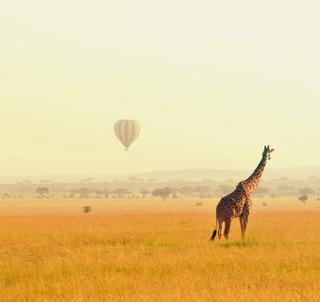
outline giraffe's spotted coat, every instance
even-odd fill
[[[252,205],[251,194],[256,189],[265,167],[268,160],[270,160],[270,154],[275,150],[268,147],[270,146],[265,146],[261,160],[257,167],[248,179],[244,180],[239,183],[234,191],[221,199],[217,206],[216,211],[216,221],[218,228],[218,238],[220,239],[222,235],[222,227],[224,222],[225,224],[224,235],[227,240],[228,238],[232,219],[238,217],[239,217],[241,229],[243,239],[245,236],[248,220]],[[215,230],[211,239],[213,240],[216,234]]]

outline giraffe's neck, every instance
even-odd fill
[[[257,167],[254,171],[250,176],[250,177],[246,179],[243,183],[245,186],[247,190],[247,191],[252,192],[255,190],[258,184],[263,172],[267,162],[267,156],[263,156]]]

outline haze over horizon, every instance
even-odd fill
[[[189,3],[180,0],[152,2],[146,0],[110,2],[95,0],[87,3],[76,1],[23,1],[13,0],[0,4],[0,50],[0,82],[1,141],[0,156],[1,175],[100,174],[114,174],[139,173],[153,170],[196,169],[210,169],[253,170],[259,161],[264,144],[269,144],[276,149],[267,168],[320,167],[320,125],[319,121],[320,103],[320,42],[318,37],[320,3],[316,1],[267,1],[232,1],[226,2],[204,1]],[[121,118],[133,118],[141,124],[141,134],[129,152],[125,152],[113,133],[113,124]]]
[[[115,174],[52,174],[32,175],[28,174],[20,175],[0,175],[0,184],[22,183],[31,181],[35,183],[65,183],[82,182],[86,183],[90,178],[90,182],[99,183],[119,181],[130,182],[132,177],[141,182],[149,183],[152,179],[152,182],[173,181],[200,181],[204,180],[217,181],[227,181],[231,180],[237,182],[246,179],[253,171],[253,169],[241,169],[237,170],[227,169],[185,169],[181,170],[169,170],[147,171],[139,173],[131,173],[123,174],[119,173]],[[284,180],[299,181],[320,181],[320,167],[301,167],[299,168],[290,168],[282,169],[280,168],[266,169],[263,176],[262,181]]]

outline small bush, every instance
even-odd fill
[[[93,209],[89,206],[84,206],[83,208],[83,212],[87,214],[91,212],[92,210]]]

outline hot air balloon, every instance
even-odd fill
[[[134,120],[120,120],[118,121],[117,121],[114,127],[114,130],[116,135],[120,141],[125,147],[127,152],[129,147],[135,140],[136,140],[140,132],[140,127],[138,122]]]

